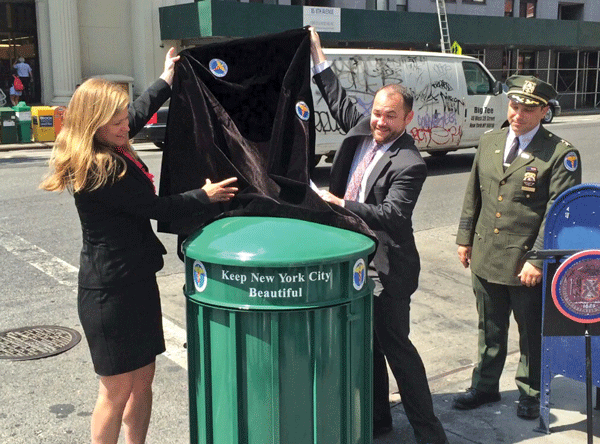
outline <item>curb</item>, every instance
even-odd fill
[[[8,144],[0,144],[0,151],[26,150],[33,149],[52,149],[55,143],[51,142],[30,142],[32,143]]]

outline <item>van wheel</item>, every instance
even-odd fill
[[[554,114],[554,110],[552,106],[550,105],[548,110],[545,116],[543,117],[542,122],[546,124],[552,122]]]

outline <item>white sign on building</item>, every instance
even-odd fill
[[[332,8],[308,6],[304,6],[303,11],[303,26],[312,26],[319,32],[341,32],[341,8]]]

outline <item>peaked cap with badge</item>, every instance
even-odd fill
[[[310,82],[310,39],[308,29],[296,29],[280,33],[215,43],[184,50],[176,67],[166,133],[166,146],[163,154],[159,195],[169,195],[203,187],[206,177],[215,182],[234,176],[238,178],[236,185],[240,191],[230,203],[215,205],[213,213],[157,225],[159,230],[187,236],[214,219],[227,216],[268,216],[296,218],[357,231],[375,237],[362,220],[344,208],[329,205],[309,186],[310,172],[314,164],[314,112]]]
[[[511,100],[526,106],[546,106],[549,100],[556,98],[557,93],[551,85],[533,76],[514,75],[505,80],[508,87],[507,97]]]

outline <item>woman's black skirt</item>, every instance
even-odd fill
[[[78,308],[80,320],[87,339],[96,373],[102,376],[110,376],[124,373],[141,368],[155,361],[156,355],[163,353],[165,348],[159,292],[157,283],[155,278],[120,287],[107,289],[93,290],[78,287]]]

